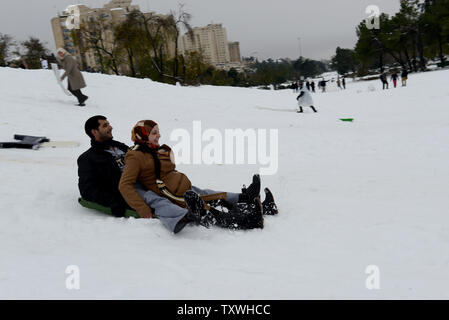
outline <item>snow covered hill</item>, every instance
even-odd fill
[[[0,141],[12,141],[14,134],[44,135],[53,140],[73,140],[81,142],[79,147],[32,150],[0,149],[0,250],[0,299],[7,299],[270,299],[381,299],[449,298],[449,199],[448,195],[449,167],[449,103],[448,70],[411,75],[408,86],[382,91],[380,81],[347,83],[347,90],[339,91],[331,84],[328,93],[313,94],[318,113],[294,114],[297,94],[290,91],[271,91],[224,87],[177,87],[144,80],[84,73],[88,86],[85,92],[90,98],[85,108],[74,106],[75,99],[64,95],[56,84],[52,71],[0,68]],[[169,138],[174,129],[193,130],[193,121],[201,121],[202,129],[278,129],[279,164],[275,175],[262,176],[262,186],[272,188],[280,210],[279,216],[266,218],[264,230],[232,231],[214,228],[187,227],[178,235],[171,234],[156,220],[113,218],[78,206],[77,157],[90,146],[83,129],[85,120],[96,113],[107,116],[113,127],[114,138],[130,144],[130,129],[140,119],[151,119],[158,122],[162,133],[161,142],[173,145]],[[239,191],[259,169],[259,165],[228,165],[182,164],[177,168],[189,176],[195,185],[228,191]],[[80,273],[80,290],[68,290],[66,267],[78,265]],[[378,270],[380,289],[367,290],[375,274]],[[339,118],[354,118],[354,122],[342,122]]]

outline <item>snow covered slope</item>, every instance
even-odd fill
[[[348,80],[346,91],[339,91],[329,82],[329,92],[313,94],[318,113],[295,114],[296,94],[291,91],[270,91],[224,87],[179,87],[125,77],[84,74],[89,87],[84,91],[90,98],[85,108],[74,106],[76,100],[65,96],[55,82],[51,71],[35,71],[0,68],[0,141],[11,141],[14,134],[44,135],[53,140],[75,140],[81,143],[80,147],[32,150],[0,149],[0,299],[46,299],[51,298],[74,299],[300,299],[317,298],[332,299],[449,298],[449,199],[448,195],[449,159],[449,70],[410,75],[408,87],[382,91],[380,81],[352,83]],[[276,175],[262,176],[262,186],[272,188],[280,210],[280,216],[266,218],[264,230],[232,231],[215,228],[187,227],[178,235],[170,234],[158,220],[117,219],[80,207],[77,202],[77,157],[90,146],[83,129],[85,120],[96,113],[107,116],[113,127],[114,138],[130,145],[130,129],[140,119],[153,119],[160,124],[162,143],[173,144],[169,139],[171,131],[180,128],[192,131],[193,121],[201,120],[203,129],[254,128],[279,129],[279,167]],[[238,192],[258,169],[258,165],[178,165],[179,171],[186,173],[197,186]],[[80,271],[80,290],[67,290],[66,267],[77,265]],[[370,264],[379,267],[380,290],[367,290],[366,283],[372,275],[365,272]],[[354,118],[354,122],[341,122],[339,118]]]

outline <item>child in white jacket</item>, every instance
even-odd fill
[[[297,98],[298,102],[299,110],[296,112],[301,113],[303,113],[303,107],[311,107],[314,112],[316,113],[317,111],[314,107],[312,97],[309,91],[305,85],[303,83],[301,90],[301,92]]]

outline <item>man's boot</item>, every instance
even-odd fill
[[[278,209],[275,203],[274,198],[271,192],[268,188],[266,188],[264,189],[265,195],[265,199],[262,203],[263,209],[263,214],[266,215],[274,215],[278,214]]]
[[[220,211],[214,208],[211,208],[211,213],[213,217],[213,221],[211,223],[220,227],[235,230],[245,230],[259,228],[264,228],[263,210],[262,205],[259,198],[257,196],[252,203],[238,203],[236,207],[229,211]]]
[[[238,199],[238,203],[243,203],[247,202],[248,203],[252,203],[255,198],[260,196],[260,190],[261,186],[260,177],[257,173],[253,177],[253,182],[246,188],[245,184],[242,189],[242,193],[240,194]]]

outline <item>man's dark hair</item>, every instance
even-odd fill
[[[99,120],[107,120],[107,118],[101,115],[97,115],[88,119],[85,123],[85,131],[88,136],[92,139],[94,139],[94,137],[91,132],[92,129],[94,129],[98,130],[99,126]]]

